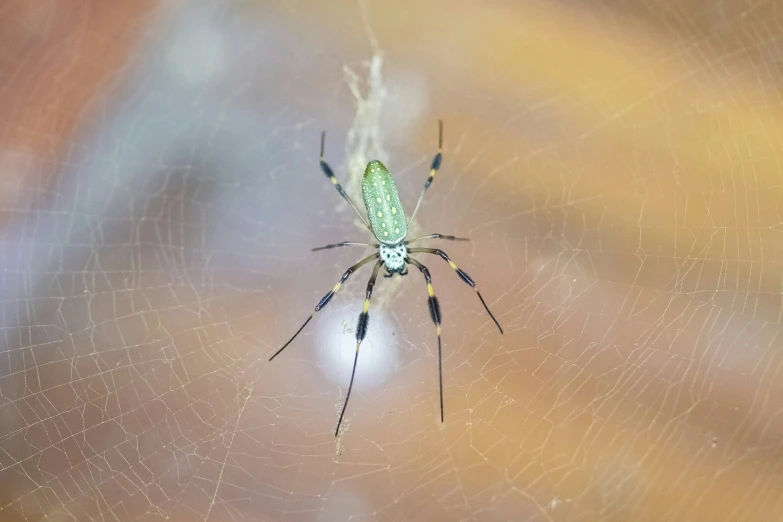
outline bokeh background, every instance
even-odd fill
[[[429,1],[405,2],[6,0],[0,6],[0,519],[9,521],[243,521],[776,521],[783,520],[783,249],[781,61],[783,57],[783,12],[776,1]],[[267,362],[351,263],[367,254],[359,247],[311,253],[311,247],[342,240],[367,241],[367,232],[318,169],[319,132],[328,130],[326,155],[349,192],[359,200],[362,163],[379,157],[394,171],[404,203],[412,209],[435,151],[438,118],[445,120],[444,163],[414,224],[414,232],[469,235],[471,243],[439,243],[476,281],[507,332],[501,337],[472,293],[439,258],[420,257],[431,269],[444,316],[445,423],[439,423],[436,345],[421,274],[378,281],[352,398],[340,438],[332,436],[354,359],[353,331],[370,269],[359,272],[278,359]]]

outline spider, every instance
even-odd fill
[[[369,220],[365,218],[335,177],[332,169],[324,159],[325,131],[321,133],[320,169],[332,182],[340,195],[346,200],[379,243],[345,241],[312,249],[316,251],[347,246],[374,247],[377,251],[348,268],[334,287],[320,300],[308,318],[289,340],[269,358],[270,362],[293,341],[318,312],[325,308],[335,294],[355,271],[376,259],[372,273],[367,285],[363,309],[358,318],[356,333],[356,349],[349,386],[335,432],[337,437],[344,416],[354,381],[360,346],[368,329],[370,299],[380,268],[385,267],[385,277],[392,277],[395,273],[404,276],[408,274],[407,264],[412,265],[422,273],[427,284],[429,313],[437,331],[440,402],[440,419],[444,421],[441,331],[441,313],[439,303],[434,291],[428,268],[410,255],[416,253],[437,255],[448,263],[462,281],[473,288],[485,309],[503,335],[503,329],[488,307],[472,278],[455,264],[444,251],[438,249],[408,247],[413,243],[428,239],[441,239],[455,241],[467,241],[468,239],[436,233],[406,240],[408,228],[420,207],[424,197],[442,163],[443,124],[439,119],[438,151],[432,160],[428,177],[410,219],[406,222],[405,215],[394,180],[386,167],[379,161],[375,160],[368,163],[362,179],[362,193]]]

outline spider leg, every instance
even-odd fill
[[[314,310],[303,324],[289,340],[277,351],[268,359],[271,361],[278,355],[294,340],[310,321],[314,315],[326,306],[337,291],[341,288],[342,284],[346,281],[353,272],[373,260],[377,258],[379,254],[375,253],[375,254],[368,256],[346,270],[343,274],[339,282],[319,301]]]
[[[354,361],[349,386],[344,403],[335,432],[335,437],[337,437],[347,406],[351,393],[356,371],[360,346],[366,334],[368,324],[369,316],[368,312],[372,293],[375,282],[380,268],[383,264],[383,260],[378,260],[374,268],[371,276],[368,282],[363,310],[360,314],[357,325],[356,338],[357,343]]]
[[[378,248],[380,246],[377,244],[373,244],[369,243],[348,241],[344,241],[339,243],[326,245],[321,247],[313,248],[312,251],[317,251],[334,248],[346,246],[362,246]]]
[[[404,242],[406,245],[423,240],[430,239],[442,239],[456,241],[470,241],[470,239],[468,238],[457,237],[448,235],[444,235],[437,233],[419,237]]]
[[[441,314],[438,300],[434,292],[429,271],[426,266],[411,257],[407,257],[406,262],[411,264],[418,268],[423,274],[427,284],[428,292],[428,304],[431,317],[436,326],[436,330],[438,342],[439,387],[440,389],[440,402],[441,422],[445,421],[444,420],[443,391],[442,351],[441,340]]]
[[[503,334],[503,330],[499,323],[488,307],[480,293],[474,281],[450,259],[448,255],[440,249],[424,248],[412,248],[407,250],[410,253],[414,253],[418,252],[437,255],[444,259],[463,281],[475,290],[483,306],[498,328],[501,334]]]
[[[321,144],[319,164],[322,171],[332,182],[339,193],[350,205],[370,232],[372,231],[367,221],[350,197],[339,183],[334,174],[332,169],[324,159],[325,135],[325,131],[323,131],[321,135]]]
[[[432,160],[428,179],[425,183],[424,188],[419,198],[412,214],[408,222],[408,226],[413,220],[422,203],[425,194],[431,184],[436,173],[440,167],[442,162],[442,153],[443,129],[442,120],[439,120],[439,132],[438,151]]]

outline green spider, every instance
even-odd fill
[[[443,130],[442,121],[439,121],[439,140],[438,151],[432,161],[428,178],[411,217],[407,222],[395,183],[387,168],[379,161],[375,160],[368,163],[362,181],[362,192],[369,219],[369,223],[336,179],[331,168],[324,159],[325,131],[321,136],[320,168],[332,182],[341,196],[347,201],[368,229],[380,243],[376,244],[347,241],[315,248],[314,251],[354,245],[376,248],[377,252],[363,259],[346,270],[339,281],[319,302],[311,314],[290,340],[270,357],[270,362],[285,349],[299,334],[311,320],[315,314],[324,308],[353,272],[372,261],[377,260],[367,286],[363,310],[359,315],[356,334],[356,350],[349,387],[335,432],[337,437],[344,416],[354,381],[360,346],[367,332],[370,300],[375,282],[381,266],[386,268],[385,277],[391,277],[396,273],[402,276],[408,275],[407,264],[411,264],[422,272],[428,287],[428,303],[431,319],[435,323],[438,342],[438,352],[441,423],[444,419],[441,332],[441,314],[438,300],[435,295],[428,268],[409,255],[413,253],[435,254],[444,259],[463,281],[474,289],[485,309],[503,335],[502,328],[488,307],[473,280],[450,259],[446,253],[439,249],[423,248],[408,248],[409,244],[427,239],[442,239],[465,242],[468,239],[434,233],[406,241],[408,227],[421,205],[423,198],[442,162],[442,144]]]

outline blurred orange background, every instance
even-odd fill
[[[0,5],[0,497],[1,520],[189,520],[783,521],[782,385],[783,237],[781,156],[783,15],[775,2],[542,2],[288,2],[11,0]],[[445,422],[440,424],[435,333],[428,314],[424,279],[414,269],[407,278],[378,279],[350,405],[339,439],[332,436],[354,362],[354,330],[370,269],[359,271],[281,356],[268,362],[347,267],[368,253],[357,247],[311,253],[322,244],[371,238],[317,167],[320,131],[327,130],[326,158],[357,202],[363,165],[380,158],[395,175],[405,207],[412,211],[437,145],[437,119],[445,120],[444,163],[413,225],[413,232],[470,236],[470,244],[433,241],[473,277],[506,331],[502,337],[469,290],[438,257],[418,257],[431,268],[443,315]]]

